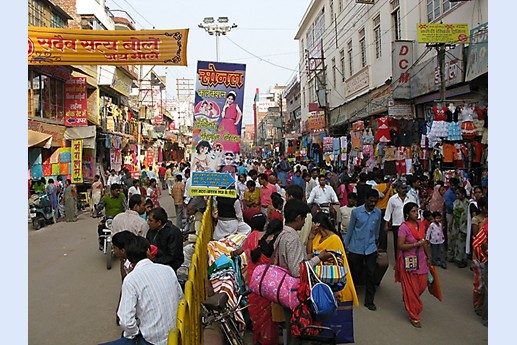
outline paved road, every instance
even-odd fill
[[[121,284],[119,272],[115,264],[112,270],[106,270],[104,256],[97,249],[96,220],[82,213],[77,223],[60,223],[35,231],[29,226],[28,246],[29,254],[28,280],[29,306],[28,310],[29,332],[28,337],[30,345],[90,345],[118,338],[121,330],[115,325],[115,313]],[[462,344],[475,345],[488,343],[488,329],[480,324],[479,318],[471,308],[472,273],[467,268],[461,269],[452,266],[447,270],[439,269],[444,299],[441,303],[426,292],[423,297],[422,329],[415,329],[409,323],[402,301],[400,285],[394,282],[392,266],[390,266],[377,292],[375,302],[378,308],[374,313],[361,306],[354,310],[356,344],[377,344],[381,345],[400,344]],[[164,195],[159,199],[172,217],[172,199]],[[360,301],[364,301],[364,287],[358,287]]]

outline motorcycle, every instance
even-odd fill
[[[54,214],[51,205],[50,201],[46,193],[37,193],[32,195],[30,199],[29,198],[30,216],[32,221],[32,225],[35,230],[39,230],[46,225],[54,223]]]
[[[103,217],[101,221],[98,226],[99,240],[99,250],[101,250],[106,257],[106,266],[109,271],[112,266],[112,261],[114,255],[112,249],[112,230],[111,230],[113,218],[111,217]]]

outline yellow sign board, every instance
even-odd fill
[[[418,43],[452,43],[457,44],[470,43],[470,34],[468,24],[439,24],[417,23],[417,27]]]
[[[71,143],[71,179],[72,183],[83,183],[82,168],[82,149],[83,143],[81,139],[77,140],[72,140]]]
[[[28,65],[168,65],[187,66],[186,50],[189,29],[167,30],[90,30],[38,27],[28,26]]]
[[[237,196],[237,191],[234,189],[221,189],[217,188],[201,187],[191,187],[189,191],[190,195],[193,196],[214,196],[229,197],[236,198]]]

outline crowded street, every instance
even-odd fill
[[[28,0],[27,204],[28,242],[28,293],[29,343],[36,345],[84,344],[113,345],[196,345],[417,344],[488,344],[488,267],[489,219],[488,0],[431,0],[317,0],[261,1],[252,11],[228,1],[106,0]]]
[[[81,213],[76,223],[59,223],[37,231],[28,226],[29,272],[29,344],[47,345],[68,344],[72,338],[77,345],[96,344],[120,336],[120,329],[115,322],[116,307],[121,283],[117,264],[110,270],[106,269],[105,256],[96,248],[96,226],[99,219],[93,219],[86,213]],[[472,271],[452,267],[447,270],[440,270],[443,298],[441,303],[426,292],[423,297],[425,327],[417,331],[407,323],[401,298],[400,287],[394,282],[392,265],[390,266],[376,294],[377,312],[372,312],[360,306],[354,310],[355,343],[360,344],[383,344],[387,345],[410,344],[488,344],[488,329],[482,326],[471,307]],[[160,200],[167,212],[171,212],[173,205],[172,198],[162,194]],[[359,298],[364,297],[364,286],[358,289]],[[218,338],[210,344],[222,344],[222,338]],[[392,247],[387,249],[390,256]],[[374,324],[375,332],[371,329]]]

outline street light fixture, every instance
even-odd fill
[[[229,17],[218,17],[216,24],[214,17],[205,17],[202,23],[199,24],[198,27],[203,29],[210,35],[216,35],[216,61],[219,61],[219,35],[225,35],[234,28],[237,28],[237,24],[233,23],[234,24],[229,25]]]

